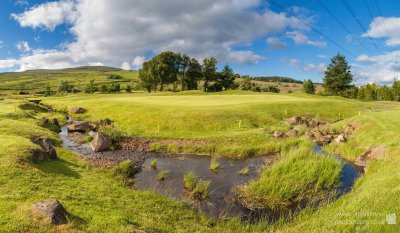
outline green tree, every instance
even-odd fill
[[[245,77],[240,81],[239,85],[239,89],[242,90],[248,91],[251,90],[252,86],[252,84],[251,79],[247,76]]]
[[[132,92],[132,88],[131,85],[127,85],[125,88],[125,90],[127,93],[131,93]]]
[[[73,92],[73,88],[74,88],[72,84],[71,84],[67,81],[61,81],[59,86],[58,88],[58,92],[66,92],[70,93]]]
[[[198,89],[198,81],[201,80],[202,76],[202,67],[201,65],[196,59],[192,58],[191,59],[188,66],[186,83],[187,87],[185,87],[189,90],[194,90]]]
[[[97,89],[94,83],[94,80],[90,80],[89,84],[86,86],[85,91],[87,93],[93,93],[97,91]]]
[[[106,84],[102,84],[100,88],[100,92],[103,93],[108,93],[108,88]]]
[[[235,78],[235,75],[232,69],[226,64],[223,69],[219,74],[217,77],[217,83],[226,90],[227,90],[232,86],[233,86]]]
[[[305,92],[305,93],[310,94],[315,94],[316,88],[313,82],[309,79],[303,83],[303,88]]]
[[[350,88],[353,80],[352,75],[350,70],[351,66],[347,62],[345,56],[338,54],[331,59],[331,65],[330,63],[325,72],[325,76],[323,80],[323,86],[326,92],[332,95],[340,95],[344,96],[346,90]]]
[[[141,81],[140,84],[143,88],[149,92],[153,91],[152,90],[156,91],[157,90],[157,86],[159,82],[157,68],[156,60],[155,59],[151,59],[151,60],[144,62],[142,69],[139,70],[139,77]]]
[[[357,94],[357,99],[362,100],[366,99],[365,98],[365,88],[363,87],[359,87]]]
[[[52,95],[52,91],[50,85],[48,84],[46,84],[44,94],[45,97],[50,96]]]
[[[393,100],[396,101],[400,101],[400,81],[396,80],[395,80],[392,85],[392,92]]]
[[[376,84],[367,84],[365,87],[364,91],[365,99],[366,100],[370,101],[375,100],[376,100],[376,91],[377,87]]]
[[[389,87],[385,85],[383,86],[378,88],[377,93],[377,100],[390,101],[394,100],[393,99],[392,89]]]
[[[206,92],[209,86],[209,83],[216,80],[217,72],[217,60],[213,57],[209,57],[211,58],[205,58],[203,61],[203,71],[204,87],[204,91]]]

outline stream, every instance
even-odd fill
[[[244,220],[249,220],[253,221],[268,215],[268,213],[257,211],[253,211],[241,205],[235,195],[233,189],[239,185],[245,184],[258,177],[259,171],[262,167],[273,163],[277,156],[272,155],[257,157],[251,157],[244,160],[237,160],[225,158],[218,158],[221,167],[217,174],[209,170],[211,160],[210,156],[183,155],[172,155],[142,152],[137,152],[122,150],[99,152],[93,152],[89,144],[79,144],[69,139],[68,136],[67,126],[61,127],[60,137],[65,148],[76,153],[86,156],[90,159],[118,161],[129,159],[138,162],[142,164],[142,169],[135,177],[134,185],[136,189],[153,191],[177,200],[181,200],[213,217],[232,217],[237,216]],[[187,197],[184,193],[184,189],[183,176],[192,170],[197,177],[206,180],[211,181],[210,189],[210,196],[203,201],[195,201]],[[341,183],[338,189],[338,197],[352,190],[355,180],[361,175],[356,166],[344,160],[337,156],[331,156],[343,163],[343,169],[341,177]],[[158,181],[157,176],[160,170],[168,170],[169,177],[162,181]],[[324,156],[328,156],[321,147],[316,145],[313,150],[318,154]],[[248,175],[241,175],[240,171],[247,166],[250,169]],[[153,159],[157,159],[157,169],[152,168],[150,164]]]

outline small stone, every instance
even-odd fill
[[[82,114],[86,112],[87,110],[83,108],[79,107],[74,107],[70,109],[69,112],[73,114]]]
[[[284,137],[284,133],[283,133],[279,131],[275,131],[273,134],[274,137],[276,138],[280,138]]]
[[[335,138],[334,142],[339,143],[343,143],[347,141],[347,138],[342,134],[340,134],[336,137],[338,138]]]
[[[286,136],[291,137],[296,137],[298,133],[299,132],[295,129],[293,129],[289,131],[286,133]]]
[[[302,119],[301,116],[294,116],[294,117],[287,119],[286,122],[290,125],[294,125],[302,123]]]

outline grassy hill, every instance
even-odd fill
[[[107,83],[111,81],[106,78],[112,74],[116,74],[120,75],[125,79],[121,80],[113,80],[124,83],[138,82],[138,73],[134,71],[125,71],[117,68],[98,66],[86,66],[84,67],[72,68],[57,70],[33,70],[22,72],[16,72],[0,73],[0,92],[5,93],[17,93],[21,91],[33,94],[36,92],[42,92],[48,83],[53,91],[57,89],[61,81],[67,81],[74,85],[78,89],[83,89],[92,79],[97,84]]]

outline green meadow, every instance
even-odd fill
[[[41,112],[30,107],[22,100],[6,98],[0,101],[0,232],[133,232],[137,228],[162,232],[355,232],[361,229],[370,232],[395,232],[399,229],[396,225],[380,224],[364,224],[369,221],[384,220],[387,214],[400,213],[398,202],[400,191],[400,157],[400,133],[399,104],[392,102],[364,102],[337,97],[324,97],[301,94],[264,94],[234,91],[212,94],[191,91],[178,93],[84,94],[40,98],[44,104],[52,106],[58,113]],[[365,174],[359,178],[351,192],[332,202],[323,203],[318,209],[307,208],[292,218],[285,218],[273,223],[262,221],[258,223],[245,223],[236,218],[225,220],[211,218],[185,204],[151,192],[137,190],[127,187],[113,175],[113,170],[96,168],[90,166],[78,156],[58,146],[59,159],[33,163],[30,151],[36,147],[30,140],[40,136],[50,137],[58,141],[56,133],[42,127],[34,118],[54,116],[65,122],[62,113],[72,107],[82,107],[88,110],[85,114],[73,116],[91,121],[109,118],[122,133],[128,136],[165,140],[169,145],[159,148],[159,152],[168,152],[168,148],[175,147],[174,152],[200,154],[204,156],[223,156],[233,158],[241,158],[279,153],[278,160],[260,171],[260,177],[242,188],[242,194],[250,206],[277,209],[284,208],[292,203],[313,199],[338,186],[341,164],[331,159],[315,155],[312,151],[312,144],[304,137],[276,139],[267,133],[276,130],[285,131],[291,128],[283,122],[287,118],[298,115],[330,122],[331,129],[341,129],[348,123],[357,123],[357,129],[347,143],[325,146],[325,150],[353,161],[360,153],[373,146],[386,145],[387,151],[384,160],[370,162]],[[49,198],[57,198],[67,208],[69,224],[62,226],[52,226],[43,220],[32,221],[31,204]],[[180,140],[194,142],[187,145],[174,144]],[[377,213],[373,217],[367,213]]]

